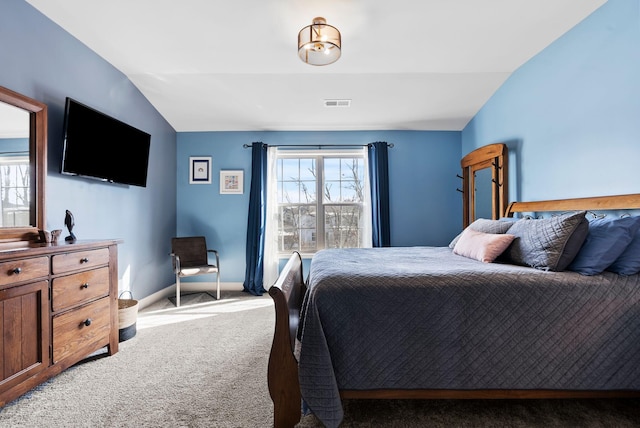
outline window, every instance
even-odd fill
[[[2,217],[0,226],[5,227],[10,227],[30,224],[30,179],[29,158],[22,156],[16,156],[12,157],[0,157],[0,201],[2,213]]]
[[[366,223],[365,207],[369,206],[366,185],[367,176],[364,150],[351,150],[326,152],[308,151],[278,150],[276,160],[277,218],[278,253],[289,255],[293,250],[305,254],[312,254],[321,249],[361,247],[365,245],[363,237],[371,229]]]

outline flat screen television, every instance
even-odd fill
[[[144,132],[68,97],[65,105],[63,157],[61,172],[65,174],[74,175],[97,179],[108,182],[146,187],[150,144],[150,134]]]

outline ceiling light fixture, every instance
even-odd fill
[[[325,19],[321,17],[317,17],[313,19],[312,24],[303,28],[298,35],[298,54],[301,60],[311,65],[321,66],[330,64],[338,60],[341,54],[341,36],[339,30],[331,25],[327,25]]]

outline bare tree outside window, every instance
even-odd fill
[[[321,155],[305,156],[301,154],[299,157],[289,157],[278,158],[277,171],[279,239],[279,252],[286,253],[297,251],[304,253],[313,253],[324,248],[348,248],[361,246],[362,228],[361,223],[364,199],[364,161],[361,155]]]
[[[29,224],[30,206],[30,175],[29,162],[28,158],[18,157],[10,157],[6,158],[0,158],[0,193],[1,197],[0,201],[2,212],[2,227],[9,227]]]
[[[325,214],[324,218],[325,248],[351,248],[360,246],[362,207],[364,201],[363,194],[364,180],[362,159],[352,158],[332,158],[325,160],[324,194]]]

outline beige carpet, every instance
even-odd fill
[[[167,299],[146,309],[138,316],[138,334],[121,345],[120,352],[112,357],[97,358],[71,368],[0,410],[0,427],[267,427],[272,425],[272,407],[266,383],[267,360],[272,337],[274,317],[272,302],[268,296],[256,297],[239,292],[225,292],[221,301],[215,301],[205,293],[182,297],[182,308],[176,309]],[[602,400],[466,401],[447,400],[437,401],[369,401],[351,400],[346,402],[344,427],[640,427],[640,400]],[[300,427],[321,427],[314,416],[305,416],[300,423]]]
[[[177,309],[167,300],[146,309],[138,317],[138,331],[135,337],[122,343],[118,354],[75,366],[28,394],[8,405],[0,412],[0,427],[250,427],[268,426],[272,419],[272,408],[266,384],[266,370],[274,319],[272,302],[268,296],[250,297],[240,292],[228,293],[218,302],[203,294],[183,298],[181,308]]]

